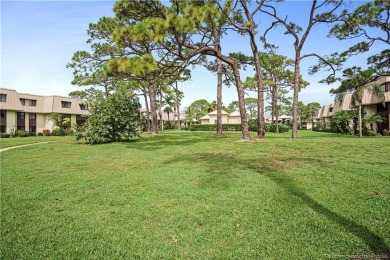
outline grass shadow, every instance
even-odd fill
[[[292,166],[293,164],[286,166],[261,158],[255,164],[253,160],[245,159],[239,159],[237,156],[206,153],[198,153],[184,157],[178,157],[165,162],[168,164],[174,161],[185,161],[192,164],[195,162],[204,166],[205,169],[213,169],[212,171],[206,170],[204,171],[214,175],[212,179],[208,178],[207,181],[211,180],[217,182],[226,180],[227,177],[225,173],[231,172],[224,169],[223,167],[219,172],[220,174],[215,174],[220,166],[221,159],[222,159],[226,167],[232,169],[245,169],[268,178],[281,188],[311,209],[316,213],[321,215],[330,221],[338,225],[350,233],[358,237],[369,247],[371,251],[381,257],[388,258],[390,257],[390,250],[388,246],[381,237],[377,235],[368,228],[353,221],[337,213],[322,205],[300,189],[292,178],[283,174],[283,167],[290,167],[290,170],[298,165]]]

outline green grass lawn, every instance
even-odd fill
[[[53,138],[52,143],[14,149],[1,153],[1,259],[32,259],[36,258],[95,259],[162,259],[208,259],[315,259],[360,257],[359,259],[390,256],[390,137],[361,138],[308,131],[299,132],[300,140],[292,141],[289,134],[268,134],[265,141],[242,142],[240,133],[227,133],[223,138],[215,138],[211,132],[186,132],[168,131],[156,136],[145,135],[130,142],[91,146],[62,137]],[[11,147],[13,139],[6,143]],[[28,143],[33,137],[24,139]]]
[[[0,138],[0,148],[5,148],[13,146],[29,144],[44,142],[55,142],[67,140],[74,140],[74,137],[68,137],[48,136],[35,136],[33,137],[27,137],[7,138]]]

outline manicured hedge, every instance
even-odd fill
[[[198,124],[194,125],[190,125],[189,128],[190,131],[216,131],[216,124]],[[241,131],[242,129],[240,124],[222,124],[222,130],[225,131]]]
[[[249,130],[252,131],[256,132],[258,128],[257,120],[253,119],[250,119],[248,122],[249,126]],[[290,126],[286,124],[286,125],[279,123],[278,126],[279,133],[282,133],[287,132],[290,130]],[[265,131],[268,132],[275,132],[276,130],[275,125],[270,123],[265,123]]]

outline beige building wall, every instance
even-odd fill
[[[228,121],[229,124],[240,124],[241,122],[241,117],[235,117],[237,116],[232,117],[234,116],[229,116]]]
[[[216,124],[217,117],[216,113],[215,115],[213,114],[209,114],[209,124]],[[228,122],[228,116],[226,115],[222,115],[222,124],[227,124]]]
[[[37,133],[43,131],[43,129],[47,129],[46,125],[47,119],[47,115],[45,114],[38,114],[36,115],[37,123],[37,130],[36,128]]]
[[[16,132],[16,121],[17,115],[15,111],[6,111],[6,133],[9,133],[13,128]]]

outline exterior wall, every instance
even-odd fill
[[[36,120],[37,124],[37,130],[36,128],[37,133],[43,131],[43,129],[50,129],[46,126],[48,119],[46,114],[37,114],[37,122]]]
[[[240,124],[241,122],[241,117],[232,116],[228,118],[228,123],[231,124]]]
[[[16,132],[16,116],[17,116],[15,111],[6,111],[6,133],[9,133],[13,128]]]
[[[364,110],[367,115],[376,114],[377,112],[377,106],[376,104],[374,105],[366,105],[364,106]]]
[[[62,114],[70,114],[72,122],[76,124],[76,115],[87,115],[89,114],[88,110],[82,110],[80,106],[85,101],[73,98],[56,96],[41,96],[29,94],[17,93],[16,90],[0,88],[0,93],[6,95],[6,99],[5,102],[1,102],[1,110],[6,111],[6,132],[9,133],[13,128],[16,132],[18,126],[24,126],[24,129],[29,132],[30,125],[35,127],[35,133],[41,132],[45,129],[53,129],[53,122],[50,121],[48,117],[50,113],[56,112]],[[24,119],[20,120],[17,119],[17,113],[19,112],[24,113]],[[62,106],[62,101],[71,103],[70,109]],[[36,114],[35,120],[28,117],[32,113]]]
[[[202,124],[209,124],[209,119],[201,119],[200,122]]]
[[[211,114],[209,114],[209,124],[217,124],[215,123],[217,119],[217,115]],[[227,124],[228,122],[228,116],[226,115],[222,115],[222,124]]]

